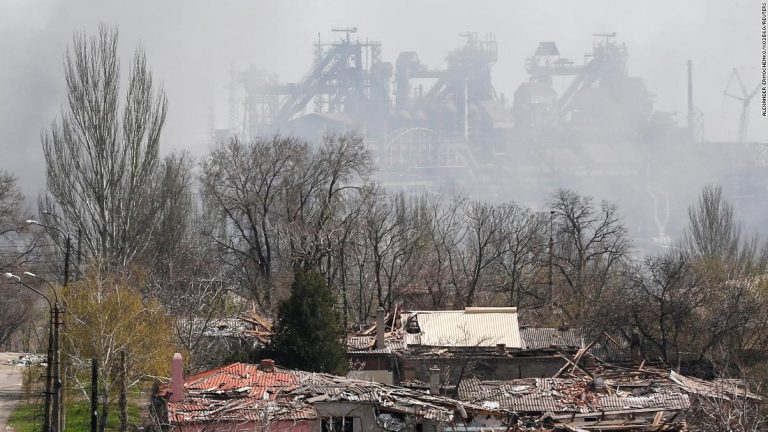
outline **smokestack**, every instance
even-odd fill
[[[694,117],[693,108],[693,98],[692,67],[692,60],[687,60],[687,84],[688,94],[687,92],[688,100],[688,127],[689,133],[693,134],[694,128],[694,122],[693,115]]]
[[[430,373],[429,378],[429,386],[430,394],[435,395],[439,395],[440,391],[440,369],[434,364],[429,370]]]
[[[270,359],[262,359],[260,363],[260,369],[264,372],[272,373],[275,369],[275,364],[274,360]]]
[[[465,77],[464,84],[464,109],[463,113],[464,121],[464,139],[466,144],[470,143],[469,142],[469,114],[468,81]]]
[[[184,400],[184,385],[183,362],[182,357],[180,353],[175,353],[172,359],[171,368],[171,379],[170,388],[171,394],[169,400],[171,402],[179,402]]]
[[[385,316],[385,312],[383,307],[379,306],[376,311],[376,349],[382,349],[386,347],[385,338],[385,324],[384,320]]]

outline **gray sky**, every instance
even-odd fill
[[[496,33],[500,58],[493,71],[496,90],[510,97],[518,85],[526,79],[523,63],[541,41],[556,41],[562,55],[581,63],[583,54],[591,50],[593,32],[618,32],[618,39],[628,44],[630,74],[644,78],[647,87],[656,95],[656,110],[677,111],[680,124],[686,122],[686,59],[695,61],[695,103],[704,113],[704,138],[712,140],[735,140],[741,108],[738,102],[722,96],[732,68],[739,67],[749,87],[759,82],[760,38],[760,2],[756,0],[665,1],[623,2],[603,0],[561,1],[308,1],[140,1],[122,2],[33,0],[3,0],[0,4],[0,167],[16,173],[26,193],[35,196],[45,184],[39,131],[54,119],[65,100],[62,57],[74,31],[95,29],[100,21],[120,27],[124,66],[136,44],[142,42],[155,77],[164,84],[169,100],[169,113],[164,134],[163,150],[188,149],[198,156],[206,153],[211,112],[217,127],[227,127],[227,70],[232,63],[242,67],[254,64],[278,74],[285,81],[299,80],[311,64],[311,44],[320,32],[327,38],[333,26],[358,26],[360,36],[382,41],[385,61],[394,61],[400,51],[417,51],[423,63],[440,68],[447,52],[461,45],[460,32]],[[768,138],[768,121],[761,116],[757,97],[752,106],[748,139],[766,142]]]

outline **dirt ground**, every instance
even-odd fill
[[[0,432],[8,432],[13,431],[6,424],[9,416],[13,409],[20,402],[22,395],[22,372],[23,368],[7,364],[8,360],[17,358],[22,354],[14,353],[0,352]]]

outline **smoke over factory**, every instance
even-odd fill
[[[681,58],[675,70],[687,74],[687,112],[681,115],[654,109],[654,93],[629,67],[630,49],[617,33],[595,33],[583,53],[561,53],[556,41],[543,41],[530,48],[530,56],[518,60],[528,77],[511,96],[495,91],[493,66],[505,50],[492,33],[465,32],[446,40],[447,49],[444,64],[425,64],[416,51],[402,51],[393,58],[384,58],[382,46],[385,42],[370,40],[355,26],[319,33],[312,47],[312,65],[298,82],[285,82],[271,72],[269,63],[231,72],[229,128],[216,130],[217,140],[236,135],[245,138],[278,132],[289,133],[315,141],[328,132],[362,131],[379,166],[378,181],[406,192],[463,190],[477,197],[499,201],[513,199],[535,208],[541,206],[541,198],[560,186],[572,188],[619,204],[639,239],[640,249],[670,246],[671,236],[678,234],[685,217],[685,210],[703,183],[720,183],[744,212],[754,216],[745,224],[752,227],[763,222],[752,209],[766,196],[766,144],[744,142],[752,93],[734,93],[745,86],[735,69],[725,93],[743,103],[738,139],[733,142],[708,142],[701,138],[702,116],[695,104],[695,65]]]

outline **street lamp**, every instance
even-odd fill
[[[55,303],[51,302],[50,298],[35,288],[23,282],[20,277],[11,273],[4,273],[4,277],[11,280],[31,290],[44,298],[49,306],[50,317],[49,330],[49,337],[47,355],[47,368],[43,432],[61,431],[59,422],[61,417],[58,410],[60,406],[59,398],[60,392],[60,381],[58,356],[59,338],[59,309],[58,298],[55,288],[49,284],[55,296]],[[54,416],[54,421],[50,421],[52,412]],[[32,273],[25,273],[36,278]],[[55,361],[57,367],[53,367]],[[52,406],[56,408],[51,410]]]
[[[69,232],[65,231],[58,227],[51,225],[44,224],[36,220],[28,219],[24,222],[29,225],[37,225],[48,229],[52,229],[57,231],[66,237],[65,248],[64,271],[64,278],[63,285],[66,286],[68,285],[69,277],[69,265],[71,250],[71,236]],[[47,214],[51,213],[45,212]]]
[[[63,408],[63,394],[61,388],[62,384],[61,379],[60,342],[60,336],[59,329],[63,321],[62,316],[64,312],[62,307],[55,287],[51,282],[30,272],[25,271],[24,274],[46,283],[54,295],[53,317],[54,321],[53,347],[54,361],[52,370],[53,374],[53,384],[55,397],[52,404],[52,410],[54,414],[53,425],[53,430],[57,431],[61,431],[63,418],[62,414]]]
[[[79,277],[81,269],[81,260],[82,256],[81,243],[81,228],[78,227],[77,232],[76,241],[77,239],[76,262],[76,266],[75,270],[74,275],[75,280],[79,280]],[[43,210],[42,213],[48,216],[56,219],[63,222],[63,218],[60,216],[47,210]],[[71,236],[69,232],[67,232],[67,236]]]

